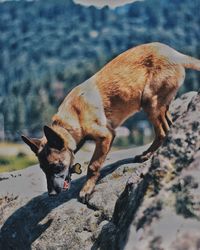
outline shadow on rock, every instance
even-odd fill
[[[24,250],[22,249],[30,250],[33,242],[37,240],[37,238],[41,236],[43,232],[47,230],[50,226],[53,220],[50,216],[48,219],[48,216],[51,211],[64,203],[66,203],[73,199],[77,198],[80,190],[84,182],[86,177],[82,177],[72,182],[71,189],[66,193],[61,193],[58,197],[54,198],[48,197],[47,193],[41,195],[32,199],[24,206],[20,208],[16,211],[8,218],[4,224],[1,229],[0,238],[0,249],[17,249]],[[133,163],[138,163],[134,158],[129,158],[115,162],[104,167],[101,171],[101,175],[100,179],[113,172],[120,166],[124,164]]]

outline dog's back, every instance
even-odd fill
[[[106,65],[91,78],[78,86],[69,94],[59,109],[62,116],[65,112],[63,111],[73,107],[79,114],[79,118],[85,127],[86,121],[90,121],[96,119],[101,123],[105,124],[107,122],[111,123],[114,129],[130,116],[141,109],[145,100],[153,97],[159,95],[164,104],[168,105],[175,94],[178,88],[184,80],[185,74],[184,67],[191,67],[195,65],[188,62],[190,58],[178,52],[166,45],[159,43],[151,43],[138,46],[128,50],[118,56]],[[199,60],[191,58],[198,64]],[[162,97],[168,93],[167,98]]]
[[[144,44],[128,50],[117,57],[100,70],[96,75],[96,83],[101,94],[105,109],[106,116],[113,122],[113,126],[116,127],[122,123],[126,119],[142,108],[142,101],[145,87],[149,84],[155,84],[151,91],[156,92],[148,94],[159,94],[158,92],[164,90],[162,85],[166,85],[174,84],[174,81],[180,81],[179,79],[184,76],[184,71],[183,67],[176,63],[173,57],[176,51],[165,45],[158,43],[152,43],[150,44]],[[166,79],[170,80],[166,83]],[[166,86],[166,88],[170,88],[170,86]]]

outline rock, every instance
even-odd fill
[[[193,91],[189,92],[184,94],[180,97],[174,100],[170,106],[169,110],[173,117],[174,122],[179,116],[180,118],[180,115],[187,111],[188,107],[189,104],[194,96],[196,96],[197,92]]]
[[[104,167],[101,172],[101,178],[87,206],[77,201],[78,194],[85,180],[84,172],[79,178],[73,180],[70,191],[62,194],[55,198],[49,198],[46,192],[45,181],[39,185],[39,180],[44,177],[37,166],[13,174],[14,178],[9,174],[1,175],[0,203],[1,213],[0,249],[13,249],[17,250],[30,249],[40,250],[47,249],[94,249],[112,250],[119,249],[133,250],[142,249],[198,249],[200,240],[200,198],[199,194],[200,166],[200,139],[200,131],[199,127],[200,115],[200,94],[188,93],[183,99],[184,105],[174,105],[175,109],[173,113],[176,119],[164,143],[154,155],[152,159],[143,164],[135,163],[133,157],[149,146],[110,153]],[[85,161],[88,156],[82,152],[77,157]],[[7,185],[9,187],[7,195],[5,192]],[[12,189],[11,183],[15,184]],[[24,193],[22,188],[24,183]],[[181,102],[182,98],[177,101]]]
[[[184,103],[186,110],[183,110],[181,104],[181,110],[174,110],[174,115],[179,114],[165,141],[153,157],[149,165],[149,169],[143,178],[137,178],[133,175],[117,201],[111,221],[103,229],[96,242],[95,249],[124,249],[128,250],[151,249],[199,249],[200,245],[200,225],[199,221],[200,217],[200,163],[200,129],[199,125],[200,117],[200,92],[191,98],[191,94],[185,95],[184,100],[190,99],[190,103]],[[111,223],[113,225],[112,236],[109,233]],[[109,238],[113,239],[110,247]]]
[[[133,157],[127,159],[126,156],[135,155],[145,150],[147,146],[139,148],[114,152],[109,155],[106,164],[101,173],[102,177],[98,184],[94,193],[89,202],[88,206],[82,204],[76,199],[85,179],[84,173],[80,178],[73,180],[70,191],[62,194],[55,198],[49,198],[46,192],[46,181],[42,172],[37,165],[14,173],[15,179],[9,173],[1,175],[2,179],[0,183],[0,193],[1,197],[7,197],[2,204],[0,203],[2,220],[0,220],[1,227],[0,238],[0,249],[72,249],[90,249],[98,237],[102,229],[111,219],[116,201],[123,190],[128,178],[139,164],[134,162]],[[82,152],[77,155],[79,162],[85,160],[89,156],[87,152]],[[17,196],[16,200],[11,198]]]

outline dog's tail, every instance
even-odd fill
[[[169,61],[173,63],[181,65],[185,68],[192,69],[199,71],[200,71],[200,60],[190,56],[183,54],[176,50],[172,48],[167,45],[159,43],[155,42],[157,43],[153,43],[153,46],[156,46],[156,50],[160,52],[161,55],[163,55],[168,58]]]
[[[179,53],[178,60],[180,64],[184,67],[189,69],[193,69],[199,71],[200,71],[200,60],[196,59],[196,58],[189,56]]]

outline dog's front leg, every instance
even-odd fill
[[[96,144],[95,150],[91,160],[88,167],[87,178],[87,180],[82,189],[80,192],[79,197],[82,202],[85,203],[88,201],[90,196],[94,189],[96,183],[100,175],[99,170],[105,160],[111,146],[113,139],[114,135],[109,131],[111,130],[105,129],[104,129],[104,133],[95,138]],[[106,130],[106,134],[105,131],[105,130]]]

